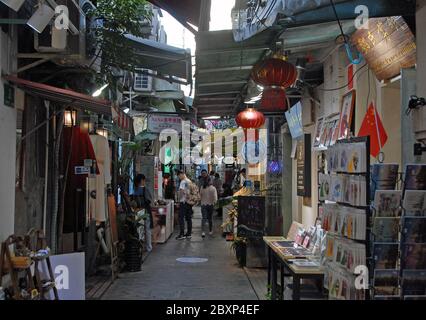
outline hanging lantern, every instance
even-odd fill
[[[236,123],[241,127],[245,129],[257,129],[263,126],[265,122],[265,118],[263,114],[253,108],[249,108],[244,111],[239,113],[236,118]]]
[[[287,106],[287,98],[285,90],[281,88],[268,88],[263,92],[260,107],[262,110],[271,111],[286,111],[288,107]]]
[[[276,87],[287,88],[294,84],[297,78],[297,71],[296,67],[292,64],[286,61],[284,56],[274,56],[271,58],[269,58],[260,62],[253,68],[253,72],[252,76],[254,81],[258,84],[264,86],[265,88],[273,86]]]

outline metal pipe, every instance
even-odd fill
[[[44,189],[44,196],[43,217],[43,222],[42,228],[45,235],[47,232],[46,228],[47,224],[47,201],[48,185],[48,181],[49,159],[49,135],[50,117],[49,113],[50,101],[45,100],[46,116],[47,121],[46,122],[46,136],[45,157],[45,177],[44,184],[45,182]]]

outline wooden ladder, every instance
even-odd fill
[[[40,300],[47,300],[46,295],[53,289],[54,300],[59,300],[58,291],[56,287],[54,274],[52,268],[50,258],[50,252],[46,253],[48,254],[38,256],[36,255],[40,250],[47,250],[47,244],[45,236],[43,231],[39,230],[31,229],[25,238],[26,244],[28,248],[33,250],[32,251],[36,254],[30,258],[34,261],[34,270],[35,284],[40,294]],[[43,267],[43,262],[47,268],[47,279],[42,279],[40,267]],[[32,239],[35,235],[35,246],[33,246]]]

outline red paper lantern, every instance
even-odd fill
[[[282,57],[274,56],[258,63],[253,69],[253,73],[252,75],[253,79],[256,83],[265,87],[276,87],[287,88],[294,84],[297,78],[297,71],[296,67],[292,64],[288,62]]]
[[[257,129],[263,126],[265,122],[265,118],[263,114],[253,108],[249,108],[244,111],[239,113],[236,118],[236,123],[241,127],[245,129]]]
[[[268,88],[263,92],[260,107],[262,110],[271,111],[286,111],[287,109],[287,99],[285,90],[281,88]]]

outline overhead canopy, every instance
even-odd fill
[[[177,20],[184,25],[188,27],[188,22],[194,26],[198,27],[199,23],[200,12],[201,6],[201,0],[147,0],[156,6],[166,11],[170,14]]]
[[[268,30],[257,35],[247,40],[238,43],[234,41],[232,30],[225,31],[203,32],[199,32],[196,38],[197,43],[196,60],[196,89],[195,94],[194,107],[200,117],[220,115],[231,115],[235,113],[235,108],[239,103],[243,89],[245,88],[249,79],[253,65],[257,63],[264,55],[274,41],[276,35],[275,31]]]
[[[65,105],[83,109],[99,114],[111,115],[111,102],[106,100],[96,98],[70,90],[55,87],[48,85],[30,81],[13,76],[4,76],[4,79],[13,83],[29,94],[37,96],[50,101],[60,103]]]
[[[192,73],[191,54],[190,50],[181,49],[151,40],[138,37],[131,35],[124,36],[129,40],[135,49],[137,54],[141,56],[141,63],[140,67],[155,71],[160,74],[185,80],[189,84],[192,80]]]

